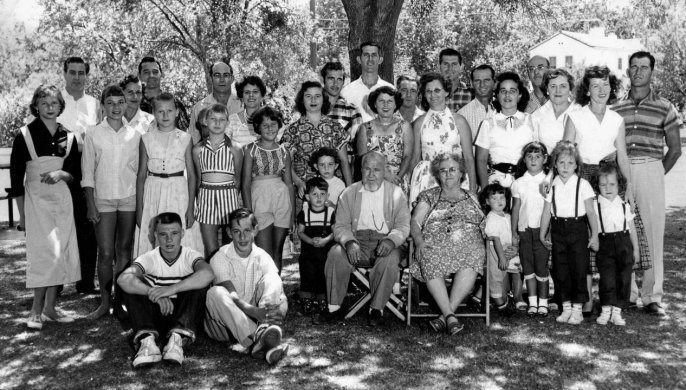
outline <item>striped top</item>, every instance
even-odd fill
[[[344,98],[339,96],[335,103],[332,107],[328,115],[328,117],[338,122],[341,126],[349,135],[350,139],[354,139],[355,136],[359,127],[362,123],[362,116],[359,110],[354,105],[347,102]]]
[[[204,147],[200,150],[199,157],[200,169],[201,173],[224,173],[234,175],[235,170],[234,163],[234,157],[231,148],[232,145],[230,139],[225,135],[223,140],[219,145],[216,150],[213,150],[209,138],[206,139]]]
[[[161,254],[159,246],[140,256],[133,262],[133,266],[137,267],[151,286],[155,287],[160,286],[171,286],[181,281],[194,273],[194,267],[198,261],[204,261],[203,256],[195,250],[188,247],[182,247],[177,257],[170,260],[165,259]]]
[[[285,148],[282,144],[276,149],[269,150],[262,148],[255,143],[250,143],[250,155],[253,159],[252,172],[252,177],[278,175],[282,175],[285,169],[285,160],[287,153]]]
[[[662,160],[664,155],[665,137],[672,132],[678,132],[682,123],[673,104],[660,97],[652,89],[647,97],[638,102],[631,98],[629,92],[611,108],[625,119],[627,152],[629,158],[638,157],[650,157]]]

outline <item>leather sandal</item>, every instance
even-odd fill
[[[429,324],[432,329],[437,333],[441,333],[447,329],[447,325],[445,320],[440,316],[430,321],[429,320]]]
[[[451,318],[452,318],[456,321],[447,323],[447,329],[448,333],[452,336],[457,334],[464,329],[464,324],[460,323],[455,315],[456,314],[450,314],[446,316],[446,321]]]
[[[549,312],[547,306],[538,306],[538,308],[537,315],[540,317],[547,317]]]

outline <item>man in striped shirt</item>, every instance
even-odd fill
[[[341,96],[341,91],[345,82],[345,70],[341,62],[329,62],[324,65],[320,72],[327,97],[331,104],[331,109],[328,116],[339,123],[346,132],[349,138],[348,151],[349,159],[351,163],[354,155],[354,139],[358,129],[362,122],[362,117],[361,113],[356,107]]]
[[[631,81],[631,90],[612,109],[621,115],[625,119],[627,151],[631,164],[631,178],[633,194],[639,208],[645,226],[648,243],[652,258],[652,268],[644,272],[641,295],[644,308],[648,313],[663,316],[665,312],[662,303],[664,275],[663,262],[663,247],[665,223],[665,206],[664,175],[670,171],[681,154],[679,129],[682,124],[677,115],[675,107],[667,100],[658,96],[651,88],[650,83],[656,60],[649,52],[639,51],[629,56],[629,66],[627,73]],[[638,289],[632,281],[632,300],[636,299]],[[666,155],[664,151],[665,145],[667,149]]]
[[[195,341],[197,323],[204,310],[205,288],[214,280],[214,273],[201,254],[193,249],[180,246],[184,232],[180,216],[175,213],[162,213],[155,218],[155,235],[158,247],[140,256],[119,276],[117,283],[125,292],[126,306],[130,315],[134,334],[134,342],[137,346],[137,353],[132,363],[134,368],[140,368],[163,360],[178,364],[183,362],[183,345]],[[157,342],[161,335],[168,338],[163,355],[160,351]]]

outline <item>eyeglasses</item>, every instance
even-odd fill
[[[230,73],[215,73],[211,76],[216,79],[228,79],[232,78],[232,74]]]
[[[441,169],[439,170],[439,174],[443,175],[447,175],[449,173],[453,174],[459,171],[460,170],[456,167],[452,167],[448,169]]]
[[[436,94],[440,94],[441,92],[445,92],[445,90],[438,88],[437,88],[433,90],[426,89],[425,92],[426,95]]]
[[[544,70],[549,68],[548,66],[541,64],[537,66],[528,66],[527,68],[529,72],[533,72],[536,70],[540,70],[538,71]]]

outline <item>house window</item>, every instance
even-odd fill
[[[565,65],[567,68],[571,68],[573,64],[573,57],[571,56],[565,56]]]
[[[549,61],[550,65],[551,68],[555,68],[557,67],[556,64],[556,57],[552,56],[554,57],[549,57]]]
[[[622,68],[622,58],[618,58],[618,69],[621,70]]]

